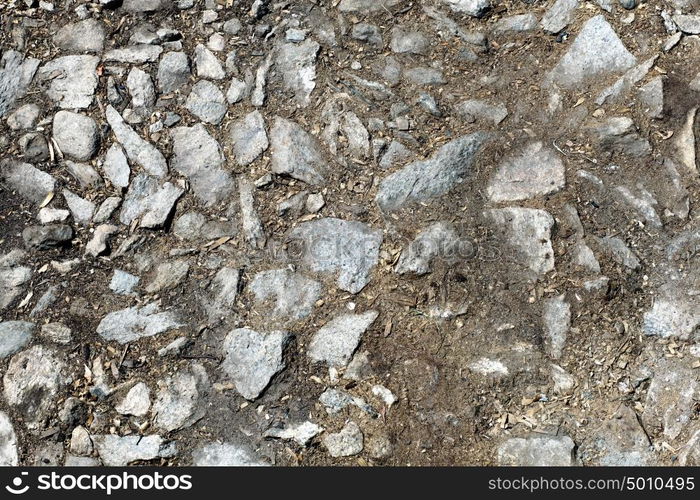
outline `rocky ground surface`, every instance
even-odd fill
[[[319,465],[537,464],[542,465],[699,465],[700,461],[700,285],[696,116],[700,100],[700,3],[696,0],[252,0],[7,0],[0,7],[0,464]]]

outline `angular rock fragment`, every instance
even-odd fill
[[[169,311],[160,312],[157,303],[152,303],[142,307],[136,306],[109,313],[102,319],[97,328],[97,333],[107,341],[116,341],[122,344],[135,341],[141,338],[153,336],[183,326],[175,314]]]
[[[44,83],[48,97],[55,101],[62,109],[86,109],[93,103],[94,94],[98,84],[97,67],[100,61],[100,57],[87,55],[71,55],[57,58],[43,65],[37,73],[37,80]]]
[[[337,287],[352,293],[357,293],[365,287],[370,279],[370,273],[378,261],[379,248],[383,239],[381,231],[372,229],[363,223],[333,218],[322,218],[300,224],[289,234],[289,239],[298,245],[292,249],[295,253],[292,257],[298,260],[302,266],[314,272],[337,274]]]
[[[0,467],[15,467],[19,465],[19,460],[17,448],[17,441],[15,432],[11,421],[8,415],[4,412],[0,412]]]
[[[14,407],[15,411],[22,415],[31,430],[37,429],[48,415],[53,405],[54,399],[65,380],[63,373],[66,367],[62,357],[55,350],[36,345],[15,355],[11,359],[3,378],[5,400],[10,406]]]
[[[168,182],[162,184],[155,178],[142,173],[135,177],[130,186],[122,206],[120,214],[120,221],[126,225],[130,225],[135,219],[140,218],[139,226],[146,228],[160,228],[167,222],[176,202],[182,195],[184,191]]]
[[[292,440],[301,446],[307,446],[312,439],[323,431],[322,427],[309,421],[306,421],[299,424],[288,426],[283,429],[271,428],[264,432],[263,436],[285,440]]]
[[[322,184],[328,169],[327,165],[321,154],[317,141],[297,124],[293,122],[280,117],[276,117],[270,132],[270,138],[272,158],[272,172],[278,174],[287,175],[312,185]]]
[[[70,210],[75,222],[81,225],[89,225],[96,208],[94,203],[79,196],[67,189],[63,189],[63,195]]]
[[[140,166],[148,173],[157,177],[161,177],[167,174],[168,169],[166,159],[155,146],[143,139],[130,127],[125,123],[121,115],[111,106],[107,106],[106,111],[106,117],[109,124],[117,139],[124,149],[130,161]]]
[[[203,44],[198,44],[195,49],[194,58],[196,72],[198,77],[207,79],[218,80],[223,79],[226,75],[226,74],[217,57],[207,48]]]
[[[543,146],[542,142],[533,142],[527,146],[518,155],[505,160],[487,186],[487,193],[491,201],[500,202],[519,201],[554,193],[564,188],[565,184],[565,166],[558,154],[552,149]]]
[[[24,96],[35,74],[40,63],[38,59],[30,58],[26,58],[19,52],[12,50],[4,50],[0,62],[0,117],[11,111],[16,101]]]
[[[171,135],[173,146],[173,157],[171,161],[171,167],[180,174],[188,178],[191,187],[195,195],[209,207],[231,198],[234,190],[234,184],[231,175],[223,168],[224,162],[224,157],[218,142],[209,134],[204,125],[198,124],[192,127],[179,127],[172,129]]]
[[[23,348],[29,343],[36,328],[34,323],[23,321],[5,321],[0,323],[0,359],[5,358],[17,352]]]
[[[223,351],[225,358],[221,366],[225,374],[232,378],[237,391],[245,398],[251,400],[257,399],[269,384],[272,377],[284,369],[286,365],[283,359],[283,350],[289,338],[289,333],[282,331],[273,331],[266,333],[261,333],[245,328],[240,328],[230,332],[224,340]]]
[[[214,322],[226,317],[231,313],[238,295],[239,283],[241,270],[228,267],[222,267],[216,274],[209,285],[206,292],[201,301],[203,306],[206,311],[210,321]]]
[[[231,140],[233,152],[237,162],[240,166],[247,166],[255,160],[267,149],[269,144],[264,121],[262,114],[258,111],[253,111],[229,126],[229,136]]]
[[[120,414],[138,416],[136,417],[145,416],[148,412],[151,406],[150,395],[150,390],[146,384],[142,382],[139,382],[130,389],[122,401],[115,406],[115,408]]]
[[[115,143],[110,148],[107,152],[102,167],[107,178],[114,186],[122,188],[128,187],[130,174],[131,173],[125,153],[121,146]]]
[[[109,239],[119,230],[118,226],[103,224],[96,228],[92,238],[86,245],[85,251],[86,255],[90,255],[94,258],[108,251],[109,246]]]
[[[586,22],[566,53],[547,76],[545,82],[566,89],[575,88],[596,78],[624,71],[636,64],[636,59],[625,47],[611,26],[601,14],[590,19]]]
[[[104,46],[105,34],[104,24],[100,21],[95,19],[87,19],[65,25],[57,31],[53,42],[65,52],[80,54],[86,52],[97,53],[102,52]]]
[[[575,444],[569,436],[548,436],[535,434],[526,438],[510,438],[498,447],[497,458],[499,466],[534,466],[542,467],[571,466],[576,465],[574,452]]]
[[[191,73],[189,61],[187,56],[184,52],[167,52],[160,60],[157,73],[157,83],[160,90],[163,94],[168,94],[181,88],[190,81]]]
[[[577,5],[578,7],[579,0],[556,0],[545,13],[540,23],[541,26],[544,31],[551,34],[557,34],[569,25],[573,18]]]
[[[589,465],[621,467],[632,466],[647,466],[655,463],[653,451],[647,434],[640,424],[636,412],[623,403],[611,417],[603,422],[599,428],[594,431],[593,435],[581,444],[578,451],[578,456]]]
[[[253,466],[267,466],[268,464],[263,461],[250,450],[247,447],[226,443],[221,444],[211,443],[200,447],[193,452],[193,465],[202,467],[223,466],[230,467]]]
[[[335,458],[351,456],[356,455],[362,452],[364,445],[364,437],[358,425],[354,422],[350,421],[339,432],[327,434],[323,439],[323,443],[331,456]]]
[[[69,243],[73,236],[73,230],[71,226],[63,224],[52,224],[40,226],[29,226],[23,230],[22,235],[24,241],[27,248],[39,250],[47,250],[65,245]]]
[[[459,237],[454,227],[448,223],[439,222],[431,225],[419,234],[402,253],[394,270],[399,274],[410,273],[421,275],[431,272],[432,262],[438,258],[448,261],[460,256]]]
[[[488,133],[478,132],[454,140],[444,145],[433,154],[431,158],[412,163],[382,180],[375,199],[382,211],[387,212],[392,212],[409,205],[443,195],[469,175],[472,164],[477,154],[488,138]]]
[[[147,461],[159,458],[167,458],[172,456],[175,452],[175,448],[158,435],[141,436],[137,435],[120,436],[116,435],[97,435],[93,437],[94,445],[104,465],[114,467],[124,467],[136,461]]]
[[[315,333],[308,347],[308,354],[312,361],[319,362],[324,362],[333,367],[345,367],[350,360],[360,341],[362,335],[378,317],[378,311],[368,311],[361,314],[347,314],[336,317],[330,321]]]
[[[162,46],[147,44],[137,44],[119,48],[113,49],[106,52],[103,57],[104,62],[112,62],[136,64],[143,64],[149,62],[156,62],[163,51]]]
[[[158,427],[168,432],[191,426],[206,415],[204,400],[208,391],[209,382],[206,371],[202,365],[195,364],[186,370],[180,370],[174,375],[160,382],[156,400],[153,405],[153,411],[156,415],[155,422]]]
[[[554,269],[554,255],[550,239],[551,230],[554,224],[554,220],[550,214],[543,210],[527,208],[512,208],[487,210],[486,217],[490,220],[504,232],[506,242],[515,252],[515,259],[526,268],[533,272],[536,276],[540,276]]]
[[[690,424],[700,387],[696,377],[691,368],[687,367],[678,359],[657,359],[652,379],[647,394],[642,417],[644,423],[650,426],[659,427],[663,430],[663,434],[670,439],[676,439],[685,428]]]
[[[254,187],[252,183],[243,177],[239,177],[239,193],[242,227],[244,236],[249,246],[255,249],[261,249],[265,246],[267,239],[259,216],[255,208],[254,191]]]
[[[564,294],[557,297],[551,298],[545,301],[543,308],[543,326],[547,351],[552,358],[557,359],[561,357],[570,326],[571,318],[570,306],[565,300]]]
[[[180,259],[169,262],[164,262],[158,265],[156,270],[156,274],[153,280],[146,287],[146,292],[151,294],[160,292],[174,288],[180,284],[186,277],[189,271],[189,265],[186,259]]]
[[[276,67],[282,74],[285,89],[294,93],[296,103],[302,106],[307,106],[310,102],[310,96],[316,85],[316,74],[315,61],[320,47],[318,43],[310,39],[308,39],[301,43],[286,43],[282,45],[277,52]]]
[[[264,308],[272,317],[287,318],[295,320],[304,318],[311,313],[316,302],[320,297],[322,288],[321,284],[298,273],[293,272],[287,269],[278,269],[256,273],[248,287],[255,297],[256,304],[261,305],[270,300],[272,307]]]
[[[45,200],[48,195],[54,192],[55,184],[55,180],[53,176],[27,163],[23,163],[19,161],[7,159],[0,161],[0,181],[11,190],[16,192],[21,196],[29,201],[38,204]]]
[[[0,254],[0,311],[6,308],[22,293],[23,285],[31,279],[33,273],[31,268],[19,265],[26,258],[26,253],[17,249],[11,251],[6,254]]]
[[[195,116],[206,123],[217,125],[222,121],[227,109],[225,97],[219,88],[211,82],[206,80],[201,80],[194,85],[185,103],[185,107]]]

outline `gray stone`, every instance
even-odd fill
[[[183,326],[173,311],[160,312],[157,303],[152,303],[141,307],[136,306],[116,311],[108,314],[102,319],[97,328],[97,333],[107,341],[116,341],[122,344],[135,341],[141,338],[153,336]]]
[[[86,52],[99,53],[104,49],[105,31],[103,23],[95,19],[87,19],[65,25],[57,31],[54,37],[54,42],[62,51],[72,53],[81,54]]]
[[[64,462],[64,467],[99,467],[101,464],[99,460],[95,458],[91,457],[80,457],[72,455],[67,455]]]
[[[24,104],[8,116],[7,121],[8,126],[13,130],[23,130],[30,129],[34,127],[41,113],[41,109],[35,104]]]
[[[182,195],[184,191],[168,182],[161,184],[157,179],[144,174],[139,174],[133,180],[128,191],[120,213],[120,221],[126,225],[130,225],[135,219],[140,218],[139,226],[146,228],[160,228],[167,222],[177,201]]]
[[[122,147],[115,143],[109,149],[106,154],[102,167],[105,174],[108,179],[114,186],[122,188],[129,186],[129,178],[131,173],[126,156]]]
[[[16,435],[11,421],[9,417],[6,413],[0,411],[0,467],[15,467],[19,465],[19,461]]]
[[[232,35],[237,35],[243,26],[240,20],[236,18],[232,18],[224,22],[223,29],[225,34]]]
[[[230,104],[234,104],[242,100],[247,94],[249,90],[248,85],[245,81],[240,80],[236,78],[232,78],[226,96],[227,102]]]
[[[173,447],[166,443],[162,437],[158,435],[149,435],[145,436],[135,435],[122,436],[114,435],[97,435],[93,437],[93,442],[102,462],[105,466],[118,467],[124,467],[136,461],[145,461],[169,457],[173,455],[174,451]]]
[[[293,272],[287,269],[279,269],[256,273],[249,286],[250,291],[254,294],[257,305],[261,305],[268,301],[272,302],[269,307],[265,308],[266,313],[273,317],[287,318],[295,320],[305,318],[311,313],[316,302],[320,297],[322,289],[321,284],[298,273]]]
[[[235,159],[240,166],[247,166],[258,158],[267,149],[269,144],[267,134],[265,130],[265,123],[262,114],[257,110],[248,114],[244,117],[232,123],[229,127],[229,134]]]
[[[70,343],[72,336],[72,332],[70,328],[61,323],[48,323],[42,325],[41,328],[40,333],[42,337],[55,343],[65,345]]]
[[[210,321],[215,322],[227,317],[231,314],[238,294],[239,282],[241,275],[241,270],[228,267],[222,267],[216,274],[209,285],[206,294],[201,298],[202,305],[206,311]]]
[[[27,283],[32,277],[32,272],[31,268],[19,265],[23,261],[26,256],[25,252],[17,249],[11,251],[6,254],[0,254],[0,311],[9,306],[23,291],[23,285]]]
[[[155,88],[152,79],[148,73],[134,66],[128,74],[126,82],[127,88],[131,97],[131,107],[136,110],[141,109],[147,110],[152,108],[156,100]]]
[[[383,239],[381,231],[372,229],[363,223],[333,218],[323,218],[301,223],[290,232],[290,240],[299,244],[293,250],[297,253],[293,256],[304,267],[314,272],[337,274],[336,283],[339,288],[354,294],[362,290],[370,280],[371,271],[378,262],[379,248]]]
[[[104,183],[101,177],[92,166],[86,163],[79,163],[68,160],[66,160],[65,165],[67,172],[79,182],[80,186],[85,189],[96,188],[102,188]]]
[[[156,273],[152,281],[145,288],[146,292],[152,294],[175,288],[186,278],[189,272],[189,265],[186,259],[180,259],[168,262],[164,262],[158,265],[156,269]]]
[[[298,217],[302,213],[308,193],[307,191],[301,191],[277,203],[277,214],[280,216]]]
[[[364,437],[358,425],[354,422],[350,421],[339,432],[327,434],[323,439],[323,443],[331,456],[335,458],[351,456],[356,455],[362,452],[364,445]]]
[[[212,443],[200,447],[193,452],[193,465],[201,467],[224,466],[228,467],[255,466],[264,466],[268,465],[246,447],[227,443],[220,444]]]
[[[466,14],[473,17],[481,17],[491,8],[491,4],[490,0],[442,0],[442,2],[450,6],[453,11]]]
[[[65,245],[70,242],[73,236],[73,230],[70,225],[60,224],[50,224],[52,225],[32,226],[28,226],[23,230],[22,235],[25,244],[27,248],[39,250],[47,250]]]
[[[321,155],[319,146],[315,138],[302,129],[298,124],[280,117],[276,117],[270,132],[271,153],[272,153],[271,166],[273,173],[287,175],[312,185],[322,184],[328,169],[327,164]]]
[[[361,314],[345,314],[334,318],[315,333],[308,347],[308,354],[312,361],[319,362],[324,362],[333,367],[345,367],[350,360],[360,341],[362,335],[378,317],[378,311],[368,311]]]
[[[70,216],[70,212],[68,210],[45,207],[39,210],[37,218],[41,224],[48,224],[56,222],[64,222]]]
[[[427,37],[421,33],[416,31],[406,31],[402,28],[398,26],[392,29],[390,47],[393,52],[398,53],[418,54],[419,55],[428,53],[430,43]]]
[[[221,122],[227,110],[226,101],[222,92],[216,85],[209,81],[205,80],[201,80],[194,85],[185,103],[185,107],[194,115],[201,120],[205,122],[217,125]]]
[[[383,179],[380,185],[375,199],[383,212],[393,212],[406,206],[431,199],[445,194],[470,174],[471,166],[477,154],[488,138],[489,134],[478,132],[454,140],[444,145],[434,153],[430,159],[414,162]]]
[[[640,424],[635,411],[623,404],[616,410],[615,414],[601,424],[588,439],[583,442],[579,448],[577,454],[586,465],[623,467],[636,466],[646,466],[655,464],[654,456],[648,436]]]
[[[582,239],[581,241],[577,242],[572,251],[572,261],[575,265],[579,266],[588,271],[594,273],[600,273],[601,270],[599,262],[590,248]]]
[[[640,101],[644,107],[645,113],[648,117],[658,119],[663,117],[664,99],[664,90],[663,77],[659,76],[654,78],[640,88],[638,93]]]
[[[455,106],[456,113],[463,119],[468,122],[490,122],[496,125],[500,124],[508,115],[507,108],[502,103],[494,104],[481,100],[467,100],[461,102]]]
[[[177,237],[188,240],[207,239],[214,239],[226,236],[233,236],[238,233],[235,221],[209,220],[203,215],[197,212],[187,212],[177,219],[173,226],[173,232]]]
[[[188,56],[183,52],[167,52],[160,60],[157,73],[157,81],[160,91],[165,94],[173,92],[181,88],[189,82],[191,75],[191,71]]]
[[[0,359],[5,358],[19,351],[29,343],[36,328],[34,323],[22,321],[6,321],[0,323]]]
[[[98,84],[97,67],[100,61],[100,57],[87,55],[70,55],[57,58],[43,65],[37,74],[37,81],[42,82],[47,82],[46,94],[63,109],[81,109],[88,108],[93,102],[94,94]]]
[[[571,318],[571,314],[570,305],[564,300],[565,296],[562,295],[545,300],[543,307],[543,328],[545,335],[545,341],[548,353],[554,359],[558,359],[561,357],[568,333],[570,328]]]
[[[273,427],[265,431],[262,436],[267,437],[285,440],[292,440],[301,446],[307,446],[315,436],[323,432],[323,427],[309,421],[306,421],[301,423],[288,426],[282,429]]]
[[[654,55],[643,62],[633,67],[626,72],[611,85],[602,91],[597,97],[595,101],[597,105],[602,105],[607,102],[615,102],[626,96],[635,85],[646,76],[653,66],[659,55]]]
[[[19,145],[24,159],[31,162],[43,162],[50,159],[50,151],[45,137],[40,133],[29,133],[22,136],[19,141]]]
[[[276,59],[276,67],[278,71],[282,73],[284,89],[293,92],[295,102],[299,105],[304,107],[309,105],[311,93],[316,86],[316,73],[315,62],[320,47],[318,43],[310,39],[300,43],[285,43],[279,48]]]
[[[144,44],[137,44],[125,47],[109,50],[104,54],[103,59],[106,62],[113,62],[135,64],[142,64],[157,61],[163,51],[162,47],[158,45]]]
[[[155,421],[157,427],[169,432],[188,427],[192,425],[204,417],[206,413],[205,404],[209,383],[206,371],[200,364],[194,364],[188,369],[179,371],[175,374],[158,383],[159,387],[156,399],[153,405],[153,412],[156,416]]]
[[[111,106],[107,106],[106,111],[106,117],[109,124],[118,141],[123,147],[129,159],[132,163],[141,166],[147,173],[159,177],[165,176],[168,170],[166,159],[157,148],[142,138],[130,127],[125,122],[121,115]]]
[[[371,44],[378,48],[383,47],[383,39],[379,28],[375,25],[364,23],[358,23],[353,26],[351,33],[351,38]]]
[[[522,151],[515,156],[506,159],[492,178],[487,187],[487,195],[492,202],[507,202],[524,200],[556,193],[565,187],[565,166],[558,154],[553,149],[543,146],[543,142],[533,142],[525,147]]]
[[[218,58],[208,48],[201,44],[198,44],[195,49],[194,58],[196,73],[199,78],[218,80],[225,78],[226,74]]]
[[[625,71],[636,64],[636,59],[625,47],[611,26],[601,14],[587,21],[567,52],[547,76],[545,82],[567,89],[577,88],[583,83],[614,73]]]
[[[92,239],[86,244],[85,250],[85,254],[94,257],[96,257],[105,253],[109,250],[109,241],[114,234],[118,232],[119,228],[116,225],[102,224],[95,228]]]
[[[389,9],[389,8],[405,2],[405,0],[341,0],[338,6],[338,10],[342,12],[359,12],[363,13],[368,12],[374,12]]]
[[[123,0],[122,8],[128,12],[135,13],[147,13],[171,9],[173,2],[172,0]]]
[[[515,258],[524,268],[528,269],[538,277],[554,269],[554,254],[550,238],[554,220],[548,212],[539,209],[512,207],[513,208],[493,209],[485,211],[486,217],[501,231],[506,242],[516,253]]]
[[[552,34],[557,34],[569,25],[573,19],[579,0],[556,0],[546,12],[540,22],[542,29],[546,32]]]
[[[26,58],[19,52],[12,50],[4,50],[0,62],[0,117],[4,117],[7,112],[11,111],[16,101],[24,96],[33,79],[38,67],[40,63],[39,59],[30,58]]]
[[[574,455],[575,444],[569,436],[550,436],[535,434],[525,438],[510,438],[498,447],[497,454],[498,466],[520,466],[541,467],[572,466],[577,464]]]
[[[8,404],[25,419],[25,423],[32,431],[41,426],[54,404],[54,398],[65,381],[63,373],[66,367],[64,362],[65,356],[60,355],[54,350],[39,345],[35,345],[13,356],[10,361],[3,379],[5,399]]]
[[[118,269],[115,269],[109,285],[109,288],[114,292],[121,295],[130,295],[134,293],[134,288],[138,285],[140,278],[134,275]]]
[[[54,116],[53,125],[53,136],[62,152],[69,157],[81,161],[86,161],[91,159],[96,153],[99,148],[100,138],[98,127],[94,120],[88,116],[61,110]]]
[[[0,161],[0,181],[9,189],[16,192],[21,196],[29,201],[38,204],[45,200],[50,193],[54,192],[55,184],[55,179],[49,174],[38,169],[30,164],[8,159]]]
[[[103,201],[93,217],[93,223],[97,224],[101,224],[109,220],[120,205],[122,200],[118,197],[113,196],[107,198]]]
[[[263,62],[260,65],[257,69],[255,75],[255,84],[251,93],[251,105],[258,107],[263,106],[266,98],[265,89],[267,82],[267,76],[272,65],[273,61],[273,52],[270,52]]]
[[[691,35],[696,35],[700,34],[700,15],[694,14],[691,15],[687,14],[677,14],[671,17],[678,27],[683,33]]]
[[[662,428],[664,436],[672,440],[677,438],[690,423],[694,413],[695,402],[700,391],[700,385],[691,367],[685,365],[679,358],[662,359],[656,360],[656,365],[653,369],[653,376],[647,392],[642,419],[646,426]]]
[[[420,86],[433,85],[440,85],[445,83],[445,79],[441,70],[435,68],[425,67],[416,67],[405,70],[403,73],[404,79],[411,84]]]
[[[283,370],[286,366],[283,357],[283,350],[289,338],[289,333],[282,331],[272,331],[268,333],[261,333],[245,328],[240,328],[230,332],[224,340],[223,351],[225,358],[221,366],[225,374],[232,379],[237,391],[246,399],[251,400],[257,399],[269,384],[273,376]]]
[[[649,154],[651,150],[651,146],[647,140],[641,137],[636,128],[632,119],[628,117],[610,117],[598,122],[592,122],[587,128],[592,132],[593,136],[599,147],[610,152],[616,152],[636,156],[645,156]]]
[[[432,264],[434,260],[439,258],[446,261],[453,259],[460,256],[459,236],[451,224],[442,222],[438,222],[421,231],[402,253],[396,265],[395,270],[398,274],[413,273],[419,275],[423,275],[431,272]]]
[[[263,249],[266,243],[266,236],[259,216],[255,208],[254,192],[254,188],[253,184],[243,177],[239,177],[239,197],[240,203],[241,223],[244,237],[249,246],[256,249]]]
[[[171,167],[180,174],[188,178],[192,190],[197,198],[207,206],[211,206],[230,199],[234,191],[234,184],[231,175],[223,168],[224,162],[224,156],[218,143],[208,132],[205,126],[201,123],[191,127],[179,127],[172,129],[171,134],[173,149],[173,156],[171,160]]]
[[[693,107],[687,112],[685,120],[679,130],[674,134],[673,145],[675,149],[675,156],[683,168],[686,174],[697,175],[696,154],[695,148],[696,144],[694,130],[695,120],[697,113],[697,107]]]
[[[70,210],[75,222],[81,225],[89,225],[96,208],[93,203],[79,196],[67,189],[63,189],[63,195]]]
[[[643,329],[645,334],[664,338],[671,337],[676,337],[682,340],[687,340],[691,338],[695,330],[700,323],[700,313],[698,309],[699,302],[695,294],[697,290],[695,281],[672,281],[660,287],[651,307],[643,316]]]
[[[615,261],[620,264],[631,269],[637,269],[641,264],[638,258],[627,246],[624,241],[617,237],[604,237],[599,239],[600,244],[606,252],[610,254]]]
[[[534,30],[537,26],[537,15],[530,13],[526,14],[514,15],[501,18],[495,24],[493,29],[495,33],[516,32],[525,32]]]
[[[79,455],[90,455],[93,450],[93,445],[89,433],[85,427],[81,426],[76,426],[71,435],[70,446],[70,452]]]

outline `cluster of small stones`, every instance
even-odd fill
[[[699,464],[700,277],[694,258],[700,230],[693,217],[698,172],[695,136],[700,76],[666,70],[683,58],[700,59],[700,15],[691,1],[561,0],[500,6],[496,0],[342,0],[338,1],[102,0],[63,2],[11,0],[0,6],[0,377],[0,465],[221,465],[437,463],[456,456],[465,465],[624,465]],[[644,35],[633,26],[641,18],[655,31]],[[411,356],[395,355],[410,345]]]

